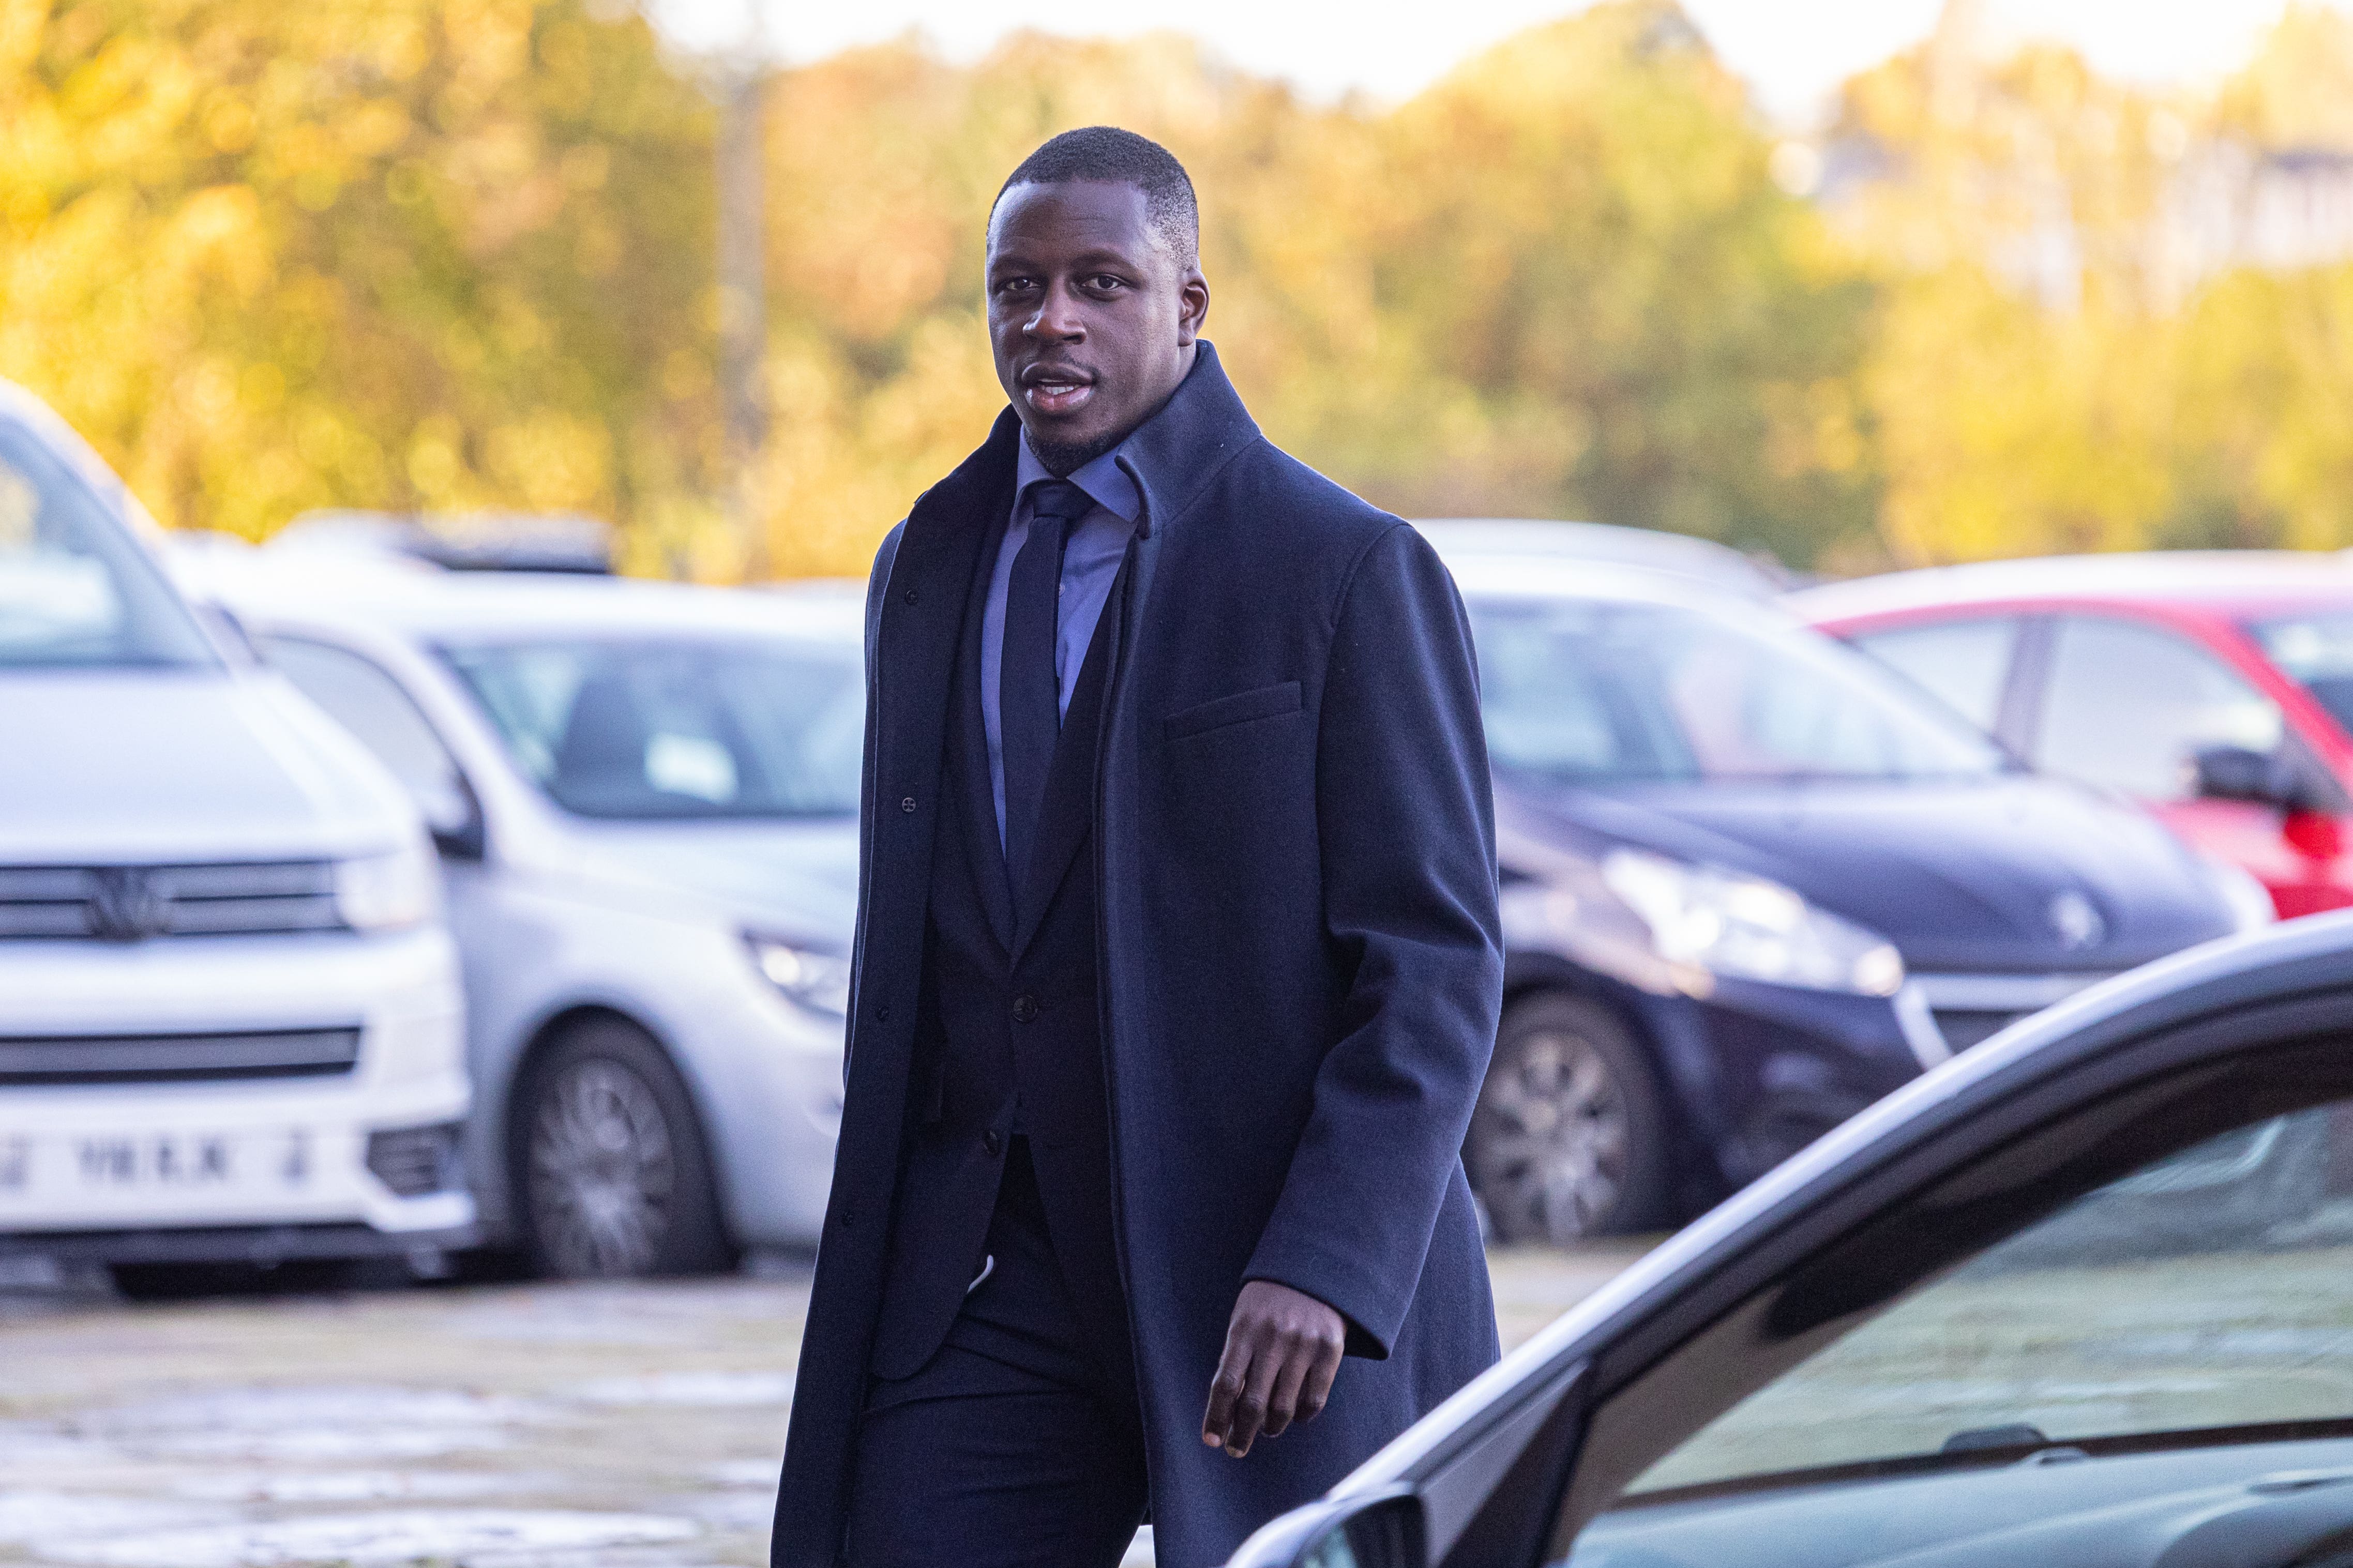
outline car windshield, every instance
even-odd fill
[[[1716,780],[1929,779],[1987,774],[2005,765],[1993,743],[1921,705],[1865,661],[1817,634],[1758,618],[1652,602],[1497,597],[1472,605],[1490,752],[1498,772],[1577,784]]]
[[[82,479],[23,426],[0,420],[0,668],[47,667],[204,667],[216,662],[204,637],[159,571]]]
[[[441,653],[487,711],[519,766],[560,806],[581,816],[629,820],[800,817],[852,814],[857,808],[863,728],[862,675],[857,648],[748,636],[741,638],[533,641],[444,647]]]
[[[2284,673],[2303,686],[2347,733],[2353,734],[2353,611],[2321,611],[2259,622],[2251,628],[2273,662]]]

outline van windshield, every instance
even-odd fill
[[[1572,784],[1809,779],[1926,780],[1989,774],[2007,765],[1992,742],[1908,696],[1859,656],[1800,626],[1682,605],[1634,601],[1496,597],[1472,602],[1489,751],[1498,772]]]
[[[863,684],[860,648],[775,637],[554,640],[443,647],[441,653],[486,710],[517,763],[558,805],[580,816],[624,820],[821,816],[856,813],[863,738]]]
[[[0,668],[42,667],[203,667],[217,662],[198,628],[163,575],[82,479],[24,426],[0,419]]]

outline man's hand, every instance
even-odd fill
[[[1324,1408],[1343,1359],[1345,1326],[1340,1312],[1311,1296],[1270,1280],[1251,1280],[1243,1285],[1231,1318],[1220,1363],[1211,1387],[1202,1434],[1204,1443],[1238,1458],[1247,1454],[1257,1436],[1278,1436],[1293,1420],[1309,1421]]]

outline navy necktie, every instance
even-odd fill
[[[1071,531],[1094,505],[1080,486],[1050,479],[1032,486],[1030,530],[1009,574],[1000,664],[999,723],[1005,803],[1005,854],[1017,906],[1034,840],[1046,780],[1059,736],[1061,714],[1058,668],[1059,600],[1062,559]]]

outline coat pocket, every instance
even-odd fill
[[[1302,689],[1299,681],[1292,680],[1210,700],[1167,715],[1164,721],[1166,738],[1172,740],[1255,720],[1298,712],[1302,707]]]

